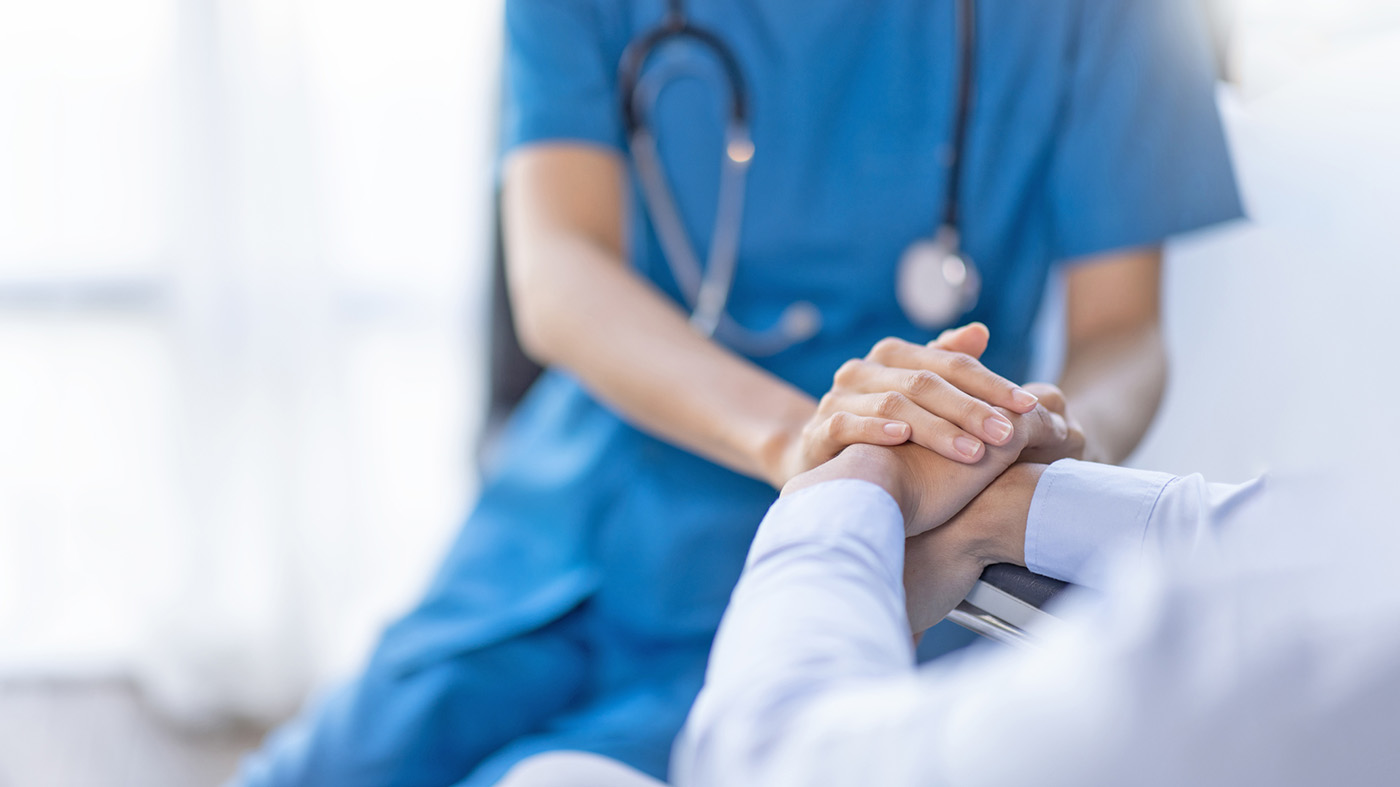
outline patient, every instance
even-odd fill
[[[1016,419],[1017,444],[973,467],[956,465],[917,448],[855,447],[790,482],[760,528],[712,651],[706,684],[676,745],[671,778],[676,785],[913,785],[954,784],[1119,785],[1379,783],[1394,776],[1400,761],[1393,739],[1400,698],[1400,593],[1388,573],[1400,541],[1366,479],[1274,479],[1235,486],[1066,460],[1048,466],[1010,463],[1064,426],[1044,409]],[[1104,593],[1070,595],[1057,631],[1043,631],[1040,649],[984,651],[922,669],[915,666],[910,635],[940,619],[965,595],[985,564],[1011,561]],[[588,754],[556,753],[525,762],[506,779],[508,785],[622,787],[656,783]],[[1384,571],[1355,571],[1358,556],[1386,561]]]

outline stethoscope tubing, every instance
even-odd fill
[[[690,38],[715,55],[723,69],[730,89],[729,104],[730,124],[747,129],[749,116],[747,84],[737,58],[717,34],[688,22],[681,0],[671,0],[667,18],[658,26],[647,32],[626,47],[619,69],[619,84],[624,130],[629,137],[644,123],[644,110],[636,106],[633,97],[643,76],[646,62],[659,47],[670,40]]]
[[[625,49],[619,69],[622,119],[636,167],[644,205],[697,333],[739,345],[754,355],[769,355],[812,337],[820,328],[820,312],[809,302],[790,304],[774,329],[758,333],[742,327],[726,313],[735,277],[745,198],[747,169],[754,150],[748,127],[748,91],[737,57],[715,33],[690,23],[682,0],[668,0],[667,15],[659,25],[643,34]],[[648,75],[646,63],[664,43],[688,38],[710,52],[720,64],[729,86],[728,115],[716,213],[706,263],[702,266],[683,221],[665,173],[655,137],[647,124],[647,108],[655,106],[665,86],[684,76],[687,69],[672,60]],[[967,264],[973,282],[977,273],[958,245],[961,218],[959,204],[975,65],[975,0],[958,0],[959,75],[944,213],[935,239],[952,239],[948,254]]]
[[[974,92],[976,43],[976,18],[974,0],[959,0],[959,11],[957,20],[959,45],[958,86],[951,147],[949,169],[942,226],[953,233],[953,237],[958,237],[961,225],[960,206],[965,153],[972,97]]]
[[[737,263],[738,247],[745,193],[745,171],[748,160],[740,161],[727,153],[722,157],[718,204],[706,266],[702,268],[684,226],[671,189],[667,183],[655,139],[645,124],[639,124],[631,135],[630,143],[641,183],[663,252],[672,263],[673,272],[686,304],[692,311],[691,324],[703,335],[714,336],[724,315]],[[642,77],[632,93],[639,116],[644,116],[645,106],[655,106],[662,90],[685,74],[685,67],[673,61]],[[736,144],[748,144],[748,130],[732,120],[726,132],[725,147],[727,152]]]
[[[771,336],[746,330],[726,313],[736,269],[746,189],[746,172],[753,147],[748,128],[747,88],[736,57],[716,34],[687,22],[680,0],[672,0],[666,21],[631,44],[624,53],[620,74],[624,123],[648,214],[686,305],[691,311],[690,323],[698,333],[735,344],[756,355],[770,355],[816,332],[819,323],[810,304],[785,312],[778,327],[785,336]],[[646,107],[655,106],[664,87],[686,74],[686,68],[672,60],[649,74],[644,70],[648,60],[664,42],[689,38],[714,54],[723,69],[730,88],[729,115],[724,142],[717,208],[706,263],[703,267],[690,241],[665,173],[655,139],[646,122]],[[735,150],[748,151],[742,158],[735,156]]]

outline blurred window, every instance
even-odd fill
[[[487,271],[501,0],[406,0],[396,3],[329,0],[45,0],[0,4],[0,672],[104,671],[143,675],[170,704],[192,712],[277,713],[294,703],[309,683],[353,665],[382,623],[415,593],[467,504],[485,317],[478,308]]]

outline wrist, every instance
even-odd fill
[[[1019,463],[1011,467],[968,507],[976,522],[976,527],[972,528],[973,540],[967,550],[985,565],[1000,563],[1012,563],[1025,566],[1025,534],[1032,499],[1039,481],[1047,466],[1039,464]]]
[[[909,489],[904,473],[904,465],[892,449],[863,444],[856,444],[848,447],[828,462],[794,476],[782,489],[783,494],[789,494],[804,488],[828,481],[842,479],[866,481],[882,488],[893,498],[907,517],[910,510]]]
[[[906,465],[899,457],[896,449],[865,444],[854,444],[846,448],[834,461],[845,461],[853,477],[870,482],[884,489],[896,502],[907,519],[916,502],[911,499]]]
[[[775,488],[782,489],[787,482],[805,468],[801,467],[800,457],[803,429],[816,411],[816,404],[808,398],[801,401],[793,401],[760,435],[753,450],[755,463],[762,478]]]

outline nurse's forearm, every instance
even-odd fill
[[[1071,414],[1080,422],[1085,438],[1085,459],[1107,463],[1118,463],[1131,454],[1146,432],[1159,406],[1166,383],[1167,359],[1159,327],[1154,322],[1117,334],[1080,342],[1069,355],[1060,383]]]
[[[804,393],[697,334],[675,305],[605,252],[566,238],[545,244],[539,251],[569,262],[556,268],[552,285],[535,297],[551,315],[527,331],[526,347],[538,360],[568,369],[594,394],[618,411],[625,419],[646,431],[754,478],[781,483],[770,475],[784,446],[815,411],[815,402]]]
[[[622,166],[616,157],[603,151],[570,148],[527,150],[506,159],[503,213],[509,259],[508,273],[518,332],[524,349],[538,361],[568,369],[596,396],[638,427],[744,474],[779,484],[787,479],[774,476],[781,453],[815,411],[816,402],[801,391],[694,332],[684,312],[627,266],[622,255]]]
[[[1167,362],[1160,331],[1161,247],[1153,246],[1109,252],[1076,262],[1067,270],[1066,283],[1067,357],[1060,384],[1068,405],[1068,414],[1080,423],[1085,440],[1084,458],[1105,463],[1119,463],[1131,453],[1145,433],[1159,405],[1165,385]]]

